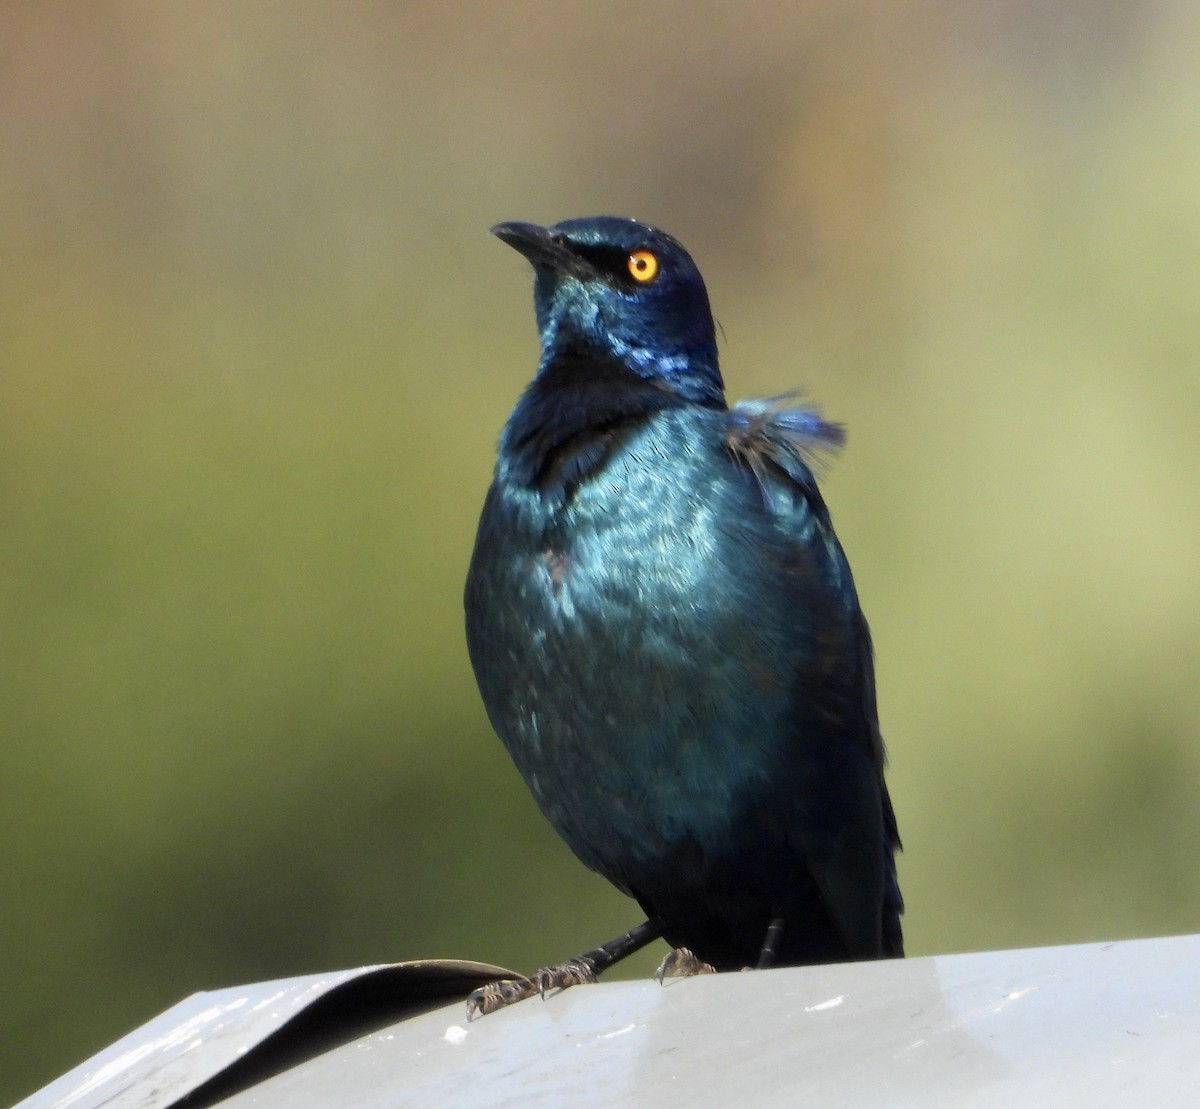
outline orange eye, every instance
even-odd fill
[[[627,264],[629,272],[637,282],[645,284],[653,280],[659,274],[659,263],[655,254],[647,250],[637,250],[628,257]]]

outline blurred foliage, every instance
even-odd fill
[[[1193,52],[1200,18],[1190,3],[854,2],[442,6],[426,3],[0,4],[0,469],[1,762],[0,1101],[26,1093],[194,990],[378,961],[458,955],[529,969],[609,938],[635,922],[636,907],[580,866],[544,824],[486,724],[464,656],[460,591],[496,433],[536,358],[526,267],[485,235],[493,221],[620,212],[667,226],[698,257],[727,336],[724,368],[734,396],[804,387],[851,430],[850,447],[826,484],[875,632],[913,954],[1200,930],[1199,573],[1200,154]]]

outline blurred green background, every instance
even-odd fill
[[[537,358],[526,263],[486,235],[492,222],[615,212],[661,224],[686,242],[709,280],[732,397],[805,387],[851,435],[825,487],[876,635],[881,710],[900,825],[912,954],[1200,931],[1200,572],[1200,89],[1194,69],[1200,10],[1191,0],[661,3],[106,3],[0,2],[0,797],[0,1102],[23,1095],[194,990],[423,955],[470,957],[528,970],[610,938],[636,921],[636,907],[578,864],[544,823],[486,723],[464,653],[460,589],[498,430]]]

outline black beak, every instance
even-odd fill
[[[595,277],[595,268],[575,250],[567,239],[542,226],[523,222],[504,222],[491,227],[490,232],[523,255],[537,268],[545,267],[581,278]]]

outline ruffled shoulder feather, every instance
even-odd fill
[[[798,403],[798,394],[792,393],[769,398],[743,401],[730,408],[726,417],[725,446],[734,459],[745,466],[754,474],[768,509],[776,511],[775,494],[781,478],[798,485],[805,495],[819,497],[813,470],[820,471],[833,453],[842,447],[846,438],[843,424],[825,420],[814,407]]]

